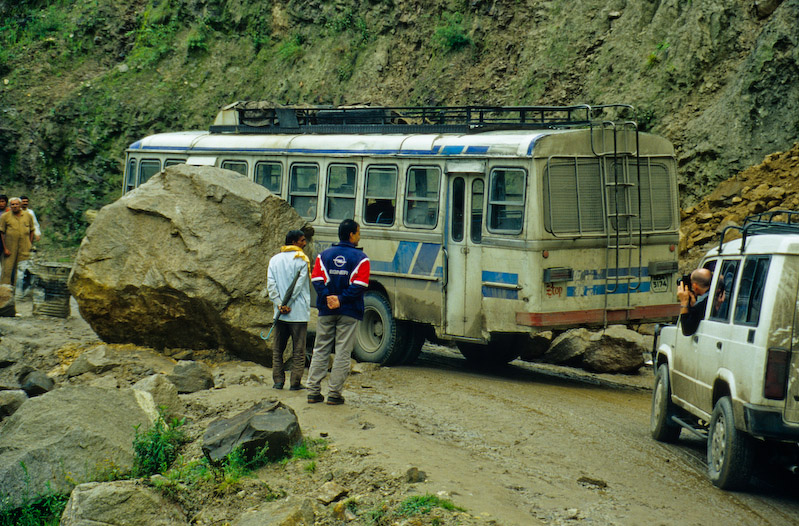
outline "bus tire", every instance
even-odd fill
[[[470,366],[481,367],[495,367],[505,365],[517,358],[519,355],[518,347],[504,344],[497,342],[492,342],[486,345],[466,342],[458,342],[457,345],[459,350]]]
[[[353,355],[356,360],[363,362],[378,363],[382,365],[390,365],[398,363],[402,357],[402,350],[399,344],[398,323],[393,317],[391,307],[387,299],[381,292],[369,291],[364,294],[364,316],[356,331],[356,339],[353,351]]]
[[[400,321],[399,326],[401,339],[400,346],[402,349],[402,356],[398,364],[409,365],[415,362],[421,352],[425,340],[425,332],[422,326],[413,322],[405,321]]]

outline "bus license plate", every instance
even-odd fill
[[[668,292],[668,275],[663,275],[659,276],[651,276],[651,292]]]

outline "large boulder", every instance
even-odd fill
[[[157,417],[157,410],[151,394],[131,389],[105,389],[89,387],[65,387],[25,401],[13,414],[0,423],[0,478],[2,485],[0,493],[8,495],[12,504],[20,504],[27,496],[51,493],[68,493],[76,484],[103,475],[107,469],[130,470],[134,457],[132,442],[135,434],[134,425],[141,425],[142,430],[148,428]]]
[[[643,336],[620,325],[613,325],[603,330],[595,332],[582,328],[569,330],[555,338],[541,360],[546,362],[566,365],[583,368],[590,371],[602,373],[635,373],[643,364],[643,353],[648,350]]]
[[[140,187],[100,210],[81,244],[69,282],[70,291],[77,301],[81,314],[105,342],[128,342],[157,348],[224,349],[261,363],[271,361],[266,345],[259,335],[272,323],[272,306],[265,292],[268,259],[280,250],[288,230],[303,229],[310,238],[314,230],[284,200],[237,173],[212,167],[178,165],[167,168]]]
[[[250,457],[264,446],[268,445],[267,456],[273,459],[279,458],[302,439],[302,434],[295,412],[289,407],[278,401],[263,401],[230,418],[221,418],[212,422],[203,436],[202,451],[211,462],[217,462],[239,447]]]
[[[91,482],[79,485],[72,491],[60,521],[60,526],[121,525],[130,526],[169,526],[188,525],[185,515],[177,504],[165,498],[157,491],[134,481],[115,481],[104,483]]]

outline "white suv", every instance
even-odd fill
[[[747,484],[752,471],[754,456],[767,443],[771,452],[779,451],[797,457],[799,438],[799,231],[799,212],[779,211],[750,216],[741,228],[742,238],[726,242],[722,242],[702,259],[701,266],[712,271],[713,275],[705,316],[694,335],[684,336],[679,326],[664,326],[655,340],[655,378],[650,425],[652,437],[664,442],[676,442],[683,428],[707,437],[708,474],[713,484],[723,489],[741,488]]]

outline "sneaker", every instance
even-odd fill
[[[329,405],[339,405],[344,404],[345,401],[343,397],[339,395],[329,395],[326,403]]]
[[[309,394],[307,398],[307,402],[310,404],[323,402],[325,400],[323,395],[319,394]]]
[[[273,385],[273,389],[282,390],[284,386],[284,383],[276,383]]]
[[[302,384],[298,384],[296,385],[291,385],[289,389],[292,391],[300,390],[307,389],[305,388],[307,387]]]

